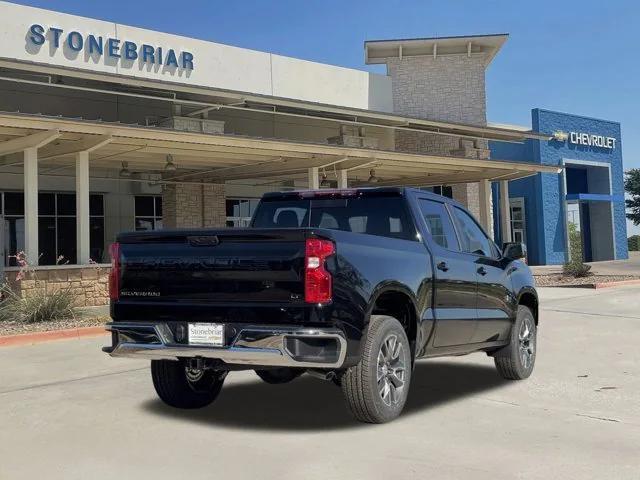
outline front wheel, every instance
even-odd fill
[[[517,317],[512,329],[510,339],[510,343],[494,353],[494,361],[499,374],[505,379],[516,380],[520,380],[528,378],[531,374],[535,364],[537,344],[537,329],[534,317],[530,309],[522,305],[518,307]]]
[[[151,372],[154,387],[160,399],[165,403],[175,408],[188,409],[201,408],[210,404],[216,399],[220,392],[225,378],[225,374],[209,369],[192,369],[185,361],[161,360],[151,360]]]
[[[406,333],[398,320],[390,316],[372,315],[360,361],[357,365],[346,370],[342,375],[340,384],[348,406],[357,420],[369,423],[382,423],[390,421],[399,416],[403,409],[407,398],[412,370],[410,345]]]

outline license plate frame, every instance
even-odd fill
[[[216,323],[188,323],[188,341],[189,345],[193,345],[215,347],[224,347],[225,341],[225,335],[224,337],[225,328],[224,324]]]

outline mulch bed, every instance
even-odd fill
[[[536,282],[536,286],[543,287],[574,286],[583,286],[606,283],[634,280],[640,280],[640,277],[629,275],[592,275],[585,277],[576,278],[569,276],[565,276],[561,274],[552,274],[550,275],[538,275],[534,276]]]
[[[110,320],[108,317],[76,317],[78,318],[66,320],[31,323],[7,322],[0,322],[0,336],[13,335],[47,331],[86,327],[97,326],[103,325]]]

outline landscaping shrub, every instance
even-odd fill
[[[592,275],[591,271],[591,266],[586,264],[581,261],[575,262],[568,262],[563,265],[563,274],[567,276],[571,276],[577,278],[584,277]]]
[[[583,262],[583,254],[581,234],[575,223],[569,221],[568,225],[569,241],[570,257],[570,261],[563,265],[563,275],[578,278],[593,275],[590,271],[591,267]]]
[[[0,302],[0,322],[7,321],[14,321],[22,323],[30,323],[65,320],[74,318],[74,296],[68,288],[47,293],[42,289],[37,289],[32,293],[26,297],[22,297],[13,291],[7,283],[0,287],[0,294],[2,299]]]

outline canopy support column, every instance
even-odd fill
[[[512,242],[511,213],[509,195],[509,182],[504,180],[500,182],[500,210],[501,232],[502,242],[505,243]]]
[[[337,173],[338,177],[337,178],[337,185],[339,189],[344,189],[348,188],[348,171],[346,170],[338,170]]]
[[[308,169],[308,189],[312,190],[316,190],[320,188],[319,181],[319,168],[317,167],[312,167]]]
[[[24,251],[26,255],[29,265],[34,266],[38,265],[39,257],[40,256],[38,238],[39,235],[38,226],[38,147],[30,147],[23,150],[24,162],[23,166],[24,170],[24,226],[25,246]],[[10,252],[12,256],[18,252]]]
[[[90,262],[90,211],[89,205],[90,201],[89,184],[89,151],[81,151],[76,153],[76,234],[77,256],[76,263],[80,265],[88,265]]]
[[[491,212],[491,181],[484,179],[479,181],[479,219],[480,223],[487,233],[493,238],[491,221],[492,217]]]

